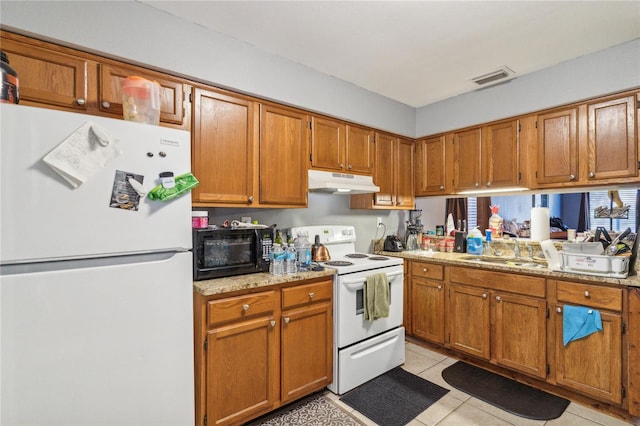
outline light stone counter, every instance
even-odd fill
[[[249,289],[272,286],[274,285],[304,280],[334,275],[337,270],[330,268],[326,268],[322,271],[301,272],[294,274],[290,274],[279,276],[275,276],[268,273],[258,273],[198,281],[193,281],[193,287],[195,291],[205,296],[227,293]]]
[[[486,262],[481,262],[464,259],[472,256],[466,253],[433,252],[421,250],[413,250],[415,251],[391,252],[385,251],[379,254],[387,256],[398,257],[406,259],[414,260],[459,266],[469,266],[488,270],[507,271],[522,273],[550,278],[570,279],[603,284],[610,284],[634,287],[640,287],[640,278],[636,272],[632,275],[625,279],[596,276],[582,274],[553,271],[547,268],[534,268],[530,267]],[[503,257],[503,259],[508,259],[508,257]]]

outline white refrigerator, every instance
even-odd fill
[[[143,194],[160,183],[159,173],[173,172],[175,176],[190,172],[190,138],[188,132],[114,119],[0,103],[0,343],[0,425],[194,425],[193,315],[192,308],[191,199],[189,191],[168,201],[152,201]],[[43,159],[53,164],[63,160],[69,181]]]

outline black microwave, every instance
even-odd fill
[[[193,229],[193,280],[203,280],[252,273],[269,272],[270,254],[275,236],[275,230],[270,227],[257,229],[251,228],[225,228],[215,229],[211,228]]]

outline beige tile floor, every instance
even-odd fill
[[[516,416],[477,399],[452,387],[441,378],[441,371],[457,360],[408,342],[406,346],[406,360],[403,368],[410,372],[450,390],[446,395],[415,418],[408,426],[489,426],[514,425],[521,426],[535,425],[558,426],[626,426],[631,424],[590,409],[572,402],[560,418],[548,421],[541,421],[531,420]],[[347,405],[339,401],[339,397],[327,391],[327,395],[339,405],[369,426],[375,426],[376,424]]]

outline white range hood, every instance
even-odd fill
[[[380,188],[374,184],[371,176],[367,176],[315,170],[308,170],[308,184],[309,192],[351,195],[355,194],[372,193],[379,192]]]

